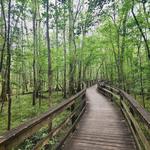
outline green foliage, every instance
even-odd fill
[[[73,12],[71,12],[67,0],[57,1],[57,12],[54,1],[49,1],[49,12],[46,12],[46,5],[47,0],[14,0],[11,9],[11,23],[10,38],[11,56],[10,77],[12,102],[12,106],[11,110],[12,114],[12,128],[16,127],[29,119],[46,111],[49,107],[49,103],[48,99],[41,99],[41,106],[39,107],[40,103],[37,95],[36,100],[36,105],[32,107],[33,95],[21,95],[24,93],[32,92],[36,89],[38,94],[43,91],[47,91],[52,86],[52,105],[56,105],[62,101],[60,92],[64,92],[65,84],[64,85],[66,79],[66,92],[69,93],[71,83],[74,86],[76,82],[94,79],[101,79],[110,81],[113,84],[125,90],[135,97],[142,106],[145,102],[146,109],[150,111],[150,62],[148,58],[148,52],[143,35],[145,36],[148,47],[150,47],[150,27],[148,1],[137,1],[125,0],[123,1],[119,0],[115,1],[111,0],[108,1],[104,0],[73,1]],[[7,27],[5,30],[5,22],[8,26],[8,1],[2,1],[0,8],[0,60],[3,55],[2,71],[0,73],[0,105],[2,105],[3,97],[1,96],[6,89],[5,81],[8,83],[6,76],[8,71],[7,60],[8,53],[7,50],[7,37],[5,40],[5,32],[8,37]],[[31,138],[32,140],[27,139],[23,145],[21,145],[22,149],[31,149],[37,140],[47,135],[45,128]],[[5,133],[7,126],[7,114],[8,101],[4,101],[4,106],[3,111],[0,115],[0,133]],[[48,76],[48,52],[47,43],[50,42],[51,66],[51,72],[52,75],[50,83]],[[58,125],[68,113],[66,110],[66,112],[54,120],[54,126]],[[46,31],[46,19],[49,15],[49,25],[48,30],[50,34],[50,40],[48,41]],[[57,142],[60,137],[56,137],[50,142],[53,144]],[[3,53],[1,49],[5,41],[6,42]],[[5,16],[2,15],[2,6],[4,6],[4,12]],[[133,15],[132,11],[135,11],[136,20]],[[69,16],[73,19],[71,24]],[[49,97],[48,92],[44,96]],[[57,91],[59,95],[55,95]],[[65,130],[61,132],[64,134]],[[57,25],[56,22],[56,16],[57,18]],[[56,38],[58,34],[58,39]]]
[[[49,109],[48,105],[48,101],[45,99],[41,99],[42,103],[40,107],[38,103],[37,102],[36,106],[32,106],[31,104],[32,96],[31,94],[29,95],[17,96],[13,96],[12,102],[12,128],[14,128],[18,126],[18,125],[23,123],[24,122],[25,122],[31,118],[32,118],[48,110]],[[1,114],[0,115],[0,133],[4,133],[7,129],[7,103],[5,103],[4,110],[5,111]],[[54,93],[52,96],[52,102],[53,106],[58,104],[61,101],[62,97],[61,93],[60,92],[58,96],[57,93]],[[47,95],[48,94],[44,95],[47,96]],[[38,99],[37,100],[38,102]]]

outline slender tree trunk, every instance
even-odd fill
[[[64,8],[63,17],[64,24],[63,35],[63,42],[64,56],[64,92],[63,93],[65,99],[67,96],[67,84],[66,77],[67,69],[66,58],[67,60],[66,55],[66,23],[65,18],[66,20],[65,13],[65,5],[64,3],[64,7],[63,10]]]
[[[75,55],[73,49],[73,31],[74,33],[73,26],[73,0],[69,0],[68,2],[69,14],[69,48],[70,56],[70,60],[69,64],[70,62],[69,75],[69,93],[70,91],[69,95],[75,94],[74,93],[74,82],[75,70],[74,66],[75,67],[74,61],[75,59]]]
[[[1,97],[1,103],[2,101],[1,108],[1,114],[3,111],[4,103],[7,99],[6,92],[6,76],[7,70],[4,70],[2,73],[2,78],[3,78],[2,82],[2,86]]]
[[[146,9],[146,5],[145,7],[146,1],[147,0],[143,0],[141,1],[143,5],[143,8],[146,20],[149,32],[150,30],[150,23],[148,15],[149,11],[147,13]]]
[[[0,0],[1,7],[1,11],[4,23],[4,40],[3,45],[1,51],[0,65],[0,74],[2,71],[3,64],[4,58],[4,52],[6,44],[7,32],[7,25],[6,20],[4,7],[3,0]],[[2,28],[2,30],[3,30],[3,29]]]
[[[132,0],[133,2],[132,11],[131,11],[135,21],[140,32],[143,38],[147,52],[147,54],[150,61],[150,49],[148,43],[148,41],[142,29],[142,27],[141,27],[139,22],[134,12],[134,0]]]
[[[58,50],[58,3],[57,5],[58,1],[56,0],[55,1],[55,17],[56,31],[56,48],[57,58],[57,62],[59,61],[58,58],[58,53],[59,55]],[[56,90],[58,95],[59,87],[59,67],[57,63],[57,68],[55,69],[57,69],[56,72],[56,83],[57,81],[56,85]]]
[[[124,57],[125,47],[126,31],[126,26],[127,16],[127,12],[126,12],[124,17],[123,20],[123,26],[122,24],[123,28],[123,33],[122,37],[123,35],[122,40],[121,47],[120,62],[120,71],[121,75],[120,73],[121,79],[121,88],[125,90],[127,89],[125,89],[124,74],[124,63],[123,65],[124,61]]]
[[[130,64],[129,64],[131,67],[132,79],[133,83],[132,81],[133,86],[134,87],[135,87],[135,83],[136,81],[135,76],[135,72],[133,66],[134,68],[133,63],[132,57],[128,58],[130,59]],[[133,87],[133,89],[133,90],[130,91],[134,93],[134,97],[136,100],[136,92],[134,92],[134,89]]]
[[[6,97],[6,74],[7,72],[5,67],[5,70],[3,65],[4,59],[4,53],[7,42],[7,25],[5,13],[3,0],[0,0],[1,8],[1,14],[3,18],[4,24],[4,40],[1,51],[0,62],[0,70],[2,81],[2,85],[1,89],[3,90],[1,90],[0,101],[2,102],[1,105],[1,109],[0,111],[2,114],[4,103],[5,102],[7,98]],[[2,27],[2,31],[3,33],[3,29]]]
[[[46,10],[47,14],[46,19],[46,30],[47,44],[48,58],[48,95],[49,103],[49,107],[51,107],[51,94],[52,90],[51,92],[52,81],[52,77],[51,62],[51,50],[50,43],[49,28],[49,0],[47,0],[46,3]],[[52,127],[52,122],[50,119],[49,126],[49,133],[51,131]]]
[[[11,59],[11,53],[10,46],[11,48],[10,41],[10,22],[11,8],[11,0],[9,0],[8,5],[8,23],[7,38],[7,73],[6,77],[7,81],[7,92],[8,106],[8,125],[7,129],[10,130],[11,126],[11,101],[12,103],[11,95],[10,80],[10,73]]]
[[[51,52],[50,43],[49,28],[49,0],[47,0],[46,9],[47,13],[46,22],[46,29],[47,43],[48,57],[48,86],[49,100],[49,106],[51,106],[51,90],[52,78],[51,63]]]
[[[29,36],[28,30],[26,22],[26,17],[24,17],[24,23],[25,33],[28,47],[29,45],[30,47]],[[26,84],[26,92],[30,91],[29,90],[28,87],[28,83],[29,81],[29,86],[31,86],[30,78],[31,74],[30,76],[31,72],[29,67],[29,80],[27,75]]]
[[[140,73],[140,85],[141,93],[143,105],[144,109],[145,107],[145,97],[144,93],[143,80],[143,73],[142,64],[142,60],[141,56],[140,47],[141,46],[139,43],[138,48],[138,53],[139,61],[139,65],[140,69],[139,67]]]
[[[22,58],[21,67],[21,71],[22,79],[22,85],[21,83],[22,87],[22,94],[24,94],[25,93],[26,81],[25,68],[24,63],[24,59],[23,60]],[[24,37],[23,26],[23,22],[21,22],[21,31],[20,35],[21,41],[21,55],[22,57],[23,58],[24,58],[24,42],[23,43]]]
[[[82,73],[82,61],[83,57],[82,59],[83,55],[82,52],[83,54],[84,43],[85,33],[83,27],[82,28],[82,36],[81,47],[81,51],[79,61],[78,75],[78,89],[76,90],[80,91],[81,89]]]
[[[32,105],[34,106],[36,103],[36,98],[37,90],[36,75],[36,1],[37,0],[33,1],[34,5],[33,12],[33,67],[32,65],[33,69],[33,96]]]

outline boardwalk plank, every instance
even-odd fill
[[[63,150],[132,150],[136,149],[134,140],[126,122],[119,108],[112,102],[107,99],[102,95],[97,92],[96,87],[97,86],[94,86],[88,89],[87,88],[86,96],[88,100],[88,104],[87,109],[85,113],[82,117],[81,120],[78,125],[77,130],[73,133],[72,137],[68,140],[64,146]]]

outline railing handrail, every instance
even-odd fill
[[[103,88],[105,88],[109,90],[110,88],[115,94],[119,94],[118,95],[123,97],[129,102],[131,106],[138,114],[141,119],[146,123],[149,128],[150,128],[150,113],[143,108],[133,97],[126,92],[120,89],[113,87],[109,85],[103,85]],[[99,85],[100,87],[100,84]]]
[[[148,150],[150,149],[150,145],[149,138],[145,133],[145,130],[144,133],[142,128],[143,126],[149,135],[150,133],[150,113],[143,108],[133,97],[124,91],[120,89],[112,87],[113,86],[108,85],[104,82],[100,83],[99,81],[98,84],[98,90],[103,94],[106,96],[110,97],[113,102],[114,98],[114,97],[119,100],[121,101],[118,103],[123,113],[125,118],[129,125],[132,132],[137,145],[138,149],[143,149]],[[141,126],[139,122],[140,122],[144,125],[142,126]]]
[[[86,85],[85,83],[81,83],[83,84],[83,89],[79,92],[73,96],[72,96],[66,100],[65,100],[56,106],[52,108],[46,112],[36,117],[29,120],[16,128],[12,129],[9,131],[0,136],[0,149],[5,150],[5,147],[6,145],[11,143],[12,145],[12,147],[14,147],[18,145],[24,141],[24,140],[33,135],[37,131],[44,126],[44,124],[48,123],[50,119],[57,115],[58,114],[62,112],[72,105],[76,99],[77,99],[83,95],[85,94],[86,89]],[[15,139],[19,141],[11,142],[15,140]],[[35,128],[35,130],[31,130],[34,128]],[[13,143],[15,144],[12,144]]]
[[[126,98],[130,104],[133,109],[137,112],[139,117],[146,123],[149,128],[150,128],[150,113],[143,108],[133,97],[124,91],[122,90],[118,90],[120,91],[120,95]]]

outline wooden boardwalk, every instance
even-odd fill
[[[74,133],[71,138],[68,138],[68,140],[64,146],[64,150],[132,150],[136,149],[134,140],[126,122],[119,108],[112,102],[102,95],[97,92],[96,87],[97,86],[91,86],[93,87],[87,89],[86,95],[88,100],[87,101],[88,105],[86,111],[82,117],[77,127],[77,129]]]

